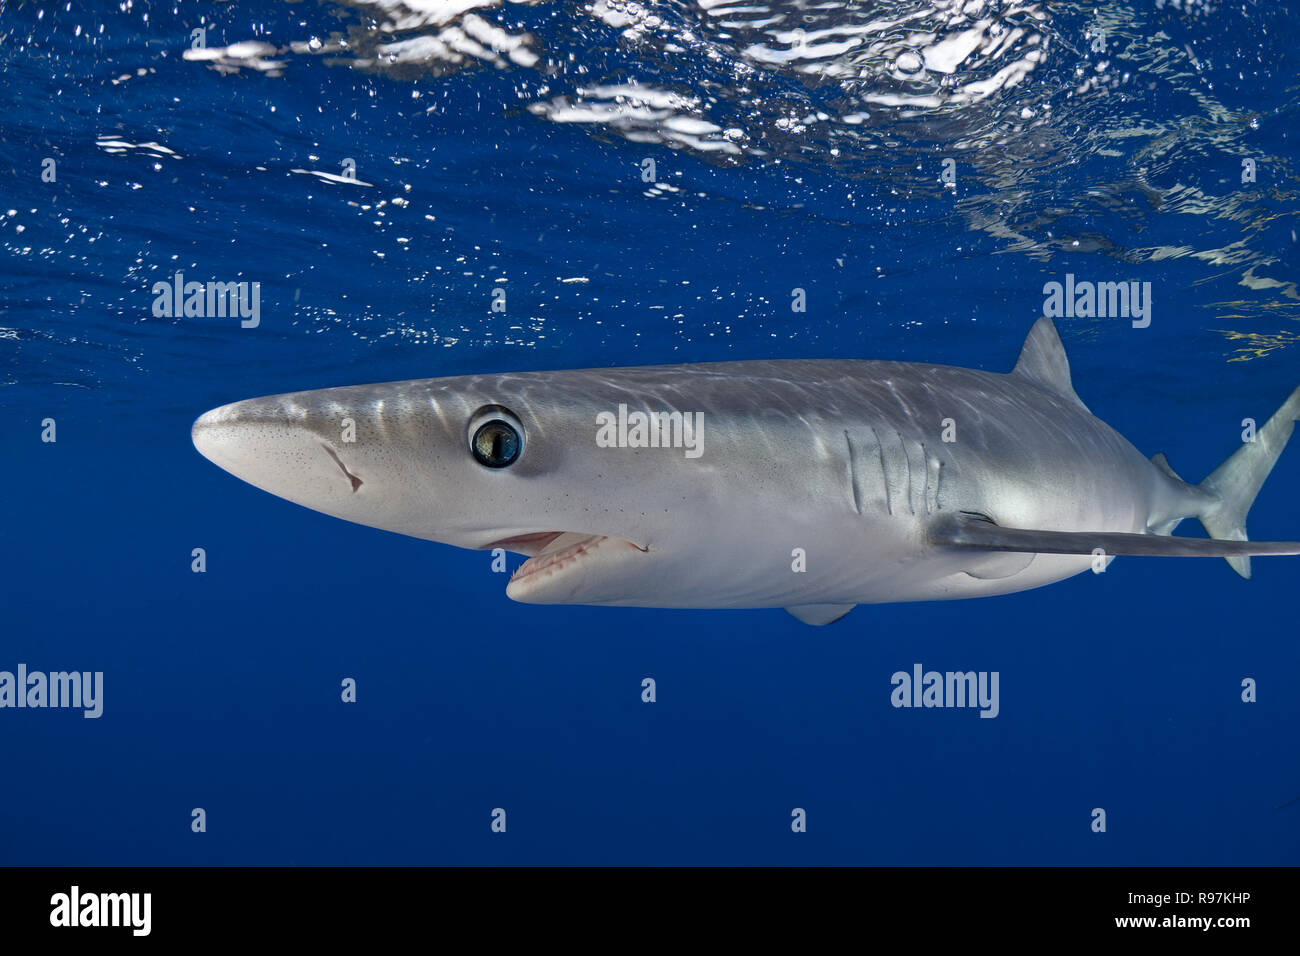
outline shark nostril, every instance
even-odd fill
[[[355,493],[363,483],[361,479],[352,474],[343,463],[339,457],[332,448],[322,443],[322,447],[330,456],[339,467],[351,483],[353,493]]]

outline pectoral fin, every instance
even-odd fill
[[[1200,557],[1227,557],[1269,555],[1300,555],[1300,542],[1267,542],[1186,538],[1152,534],[1108,532],[1067,532],[1023,529],[1002,527],[984,518],[964,514],[943,516],[931,525],[928,538],[932,544],[958,548],[1006,552],[1090,555],[1099,550],[1108,555]]]

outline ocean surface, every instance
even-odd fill
[[[902,359],[1008,371],[1053,282],[1123,282],[1149,289],[1148,316],[1063,314],[1057,321],[1082,400],[1141,450],[1199,482],[1300,385],[1299,10],[1277,3],[840,2],[387,0],[383,1],[0,3],[0,670],[102,672],[101,716],[64,708],[0,708],[0,864],[1294,864],[1300,861],[1300,641],[1295,620],[1300,558],[1257,558],[1249,582],[1218,560],[1129,558],[1037,591],[968,601],[863,606],[830,627],[810,628],[780,610],[694,611],[516,605],[488,556],[345,523],[268,495],[212,466],[190,444],[194,417],[227,401],[292,390],[469,373],[793,357]],[[1000,674],[1000,713],[891,706],[891,675],[917,666]],[[260,283],[260,317],[157,315],[154,287],[183,280]],[[1252,539],[1300,539],[1300,444],[1285,452],[1250,514]]]

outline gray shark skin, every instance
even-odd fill
[[[205,413],[193,425],[194,446],[215,464],[265,491],[344,520],[469,549],[502,548],[529,556],[506,586],[509,598],[526,603],[693,608],[786,608],[807,623],[828,623],[858,604],[952,599],[1011,593],[1059,581],[1121,554],[1224,557],[1245,577],[1251,554],[1300,554],[1300,544],[1248,542],[1245,515],[1300,416],[1300,388],[1238,452],[1198,486],[1180,480],[1160,455],[1150,461],[1085,407],[1073,390],[1063,347],[1049,318],[1032,328],[1015,369],[1006,374],[920,363],[853,360],[789,360],[462,376],[308,391],[236,402]],[[632,412],[702,414],[697,458],[680,447],[601,447],[597,415],[617,413],[621,404]],[[1172,538],[1173,529],[1187,516],[1201,520],[1212,539]],[[503,444],[472,445],[479,434],[500,437]]]

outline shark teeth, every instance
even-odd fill
[[[605,536],[571,532],[557,533],[541,550],[522,564],[510,578],[510,583],[538,576],[551,576],[580,560],[586,554],[598,548],[605,542],[612,540]]]
[[[561,536],[564,532],[552,531],[525,533],[494,541],[481,546],[480,550],[487,550],[499,548],[532,557],[538,555],[557,538]]]

